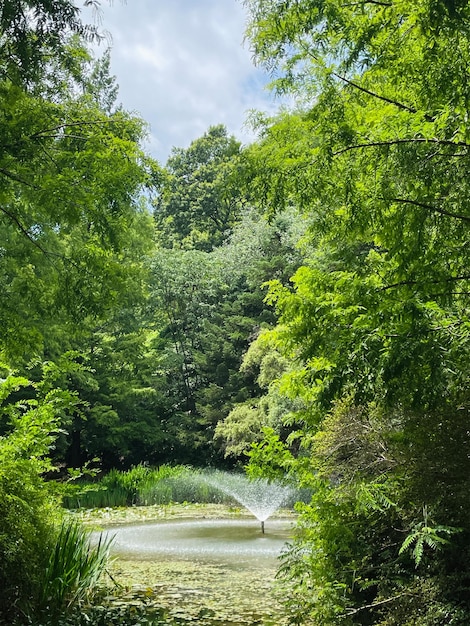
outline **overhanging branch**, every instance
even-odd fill
[[[416,143],[421,144],[429,144],[442,145],[456,147],[463,147],[470,148],[470,144],[461,141],[457,142],[446,140],[442,140],[435,138],[418,138],[410,138],[396,139],[384,141],[369,142],[365,143],[351,145],[341,149],[333,153],[333,156],[338,156],[347,152],[360,149],[374,147],[382,147],[406,144],[412,144]]]
[[[372,97],[393,105],[402,110],[404,110],[414,114],[418,113],[417,109],[395,100],[379,94],[368,89],[338,73],[334,71],[331,74],[348,85],[368,95],[372,96]],[[426,121],[433,122],[434,118],[426,113],[424,117]]]
[[[400,109],[414,114],[418,113],[418,109],[391,98],[382,95],[372,91],[367,88],[362,86],[356,82],[333,70],[331,75],[348,85],[374,98],[395,106]],[[317,62],[318,62],[317,56],[301,41],[298,42],[305,53]],[[382,6],[392,6],[392,3],[374,1],[370,0],[365,4],[374,4]],[[425,120],[431,122],[435,121],[434,117],[424,113]]]
[[[60,256],[55,253],[51,253],[45,249],[35,240],[17,217],[6,209],[0,206],[0,211],[10,219],[17,227],[24,236],[36,247],[46,256]]]
[[[414,286],[420,284],[435,284],[448,283],[462,281],[470,280],[470,275],[460,275],[462,276],[448,277],[443,279],[427,280],[420,281],[416,280],[404,280],[399,282],[384,286],[378,289],[378,291],[385,291],[402,286]]]
[[[394,601],[406,595],[411,595],[404,591],[403,593],[398,594],[389,598],[362,606],[355,609],[351,609],[344,613],[345,616],[350,616],[355,615],[360,612],[364,610],[374,608]]]
[[[465,221],[470,222],[470,216],[462,214],[454,213],[441,208],[414,200],[410,199],[400,198],[393,198],[389,200],[391,202],[404,204],[408,204],[429,210],[440,214],[446,216]]]
[[[11,172],[10,171],[3,168],[0,168],[0,174],[2,174],[6,177],[16,182],[18,182],[32,188],[37,189],[37,187],[28,181]]]
[[[39,138],[56,132],[67,128],[74,127],[101,125],[112,125],[124,122],[124,120],[95,120],[91,121],[81,120],[81,121],[65,123],[65,122],[49,128],[38,131],[30,136],[31,139]]]

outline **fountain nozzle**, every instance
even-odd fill
[[[264,527],[265,523],[264,520],[261,520],[261,530],[262,534],[265,534],[265,525]]]

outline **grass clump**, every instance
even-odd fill
[[[106,567],[112,538],[100,538],[97,544],[92,547],[88,533],[78,521],[65,518],[61,525],[55,542],[52,547],[49,559],[43,574],[41,589],[37,604],[37,614],[47,615],[51,624],[56,623],[59,616],[88,599],[91,593],[96,589]]]

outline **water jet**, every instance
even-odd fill
[[[284,485],[278,482],[269,481],[261,478],[251,479],[241,474],[235,474],[218,470],[207,472],[202,472],[201,477],[209,484],[230,496],[252,513],[261,522],[261,533],[265,534],[265,524],[266,520],[291,498],[294,492],[292,487]]]

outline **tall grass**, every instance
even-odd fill
[[[62,503],[64,507],[69,509],[92,508],[121,507],[129,506],[129,494],[127,490],[119,487],[109,488],[98,483],[79,483],[72,486],[68,486],[65,493],[62,498]]]
[[[55,624],[61,615],[86,600],[97,586],[99,580],[106,568],[112,538],[101,538],[96,545],[91,545],[89,534],[77,521],[65,519],[61,526],[55,543],[52,547],[48,563],[43,573],[40,593],[37,604],[37,611],[42,617],[46,616],[48,624]]]
[[[112,470],[97,483],[87,483],[75,485],[68,488],[68,492],[63,496],[63,505],[67,508],[97,508],[140,505],[166,504],[183,502],[216,503],[229,503],[226,496],[200,479],[198,470],[181,465],[175,466],[165,465],[155,468],[139,465],[125,472],[117,470]]]
[[[225,494],[219,489],[215,488],[202,480],[196,470],[188,471],[176,476],[170,476],[155,480],[151,478],[144,484],[139,492],[138,504],[143,505],[157,505],[175,503],[213,503],[234,504],[235,500]]]
[[[206,472],[182,465],[174,466],[165,465],[155,468],[139,465],[125,472],[117,470],[110,471],[100,482],[96,483],[77,485],[63,500],[64,506],[68,508],[96,508],[141,505],[161,505],[173,503],[214,503],[232,505],[236,504],[236,500],[216,486],[213,481],[208,481]],[[299,494],[293,494],[292,503],[299,498]]]

